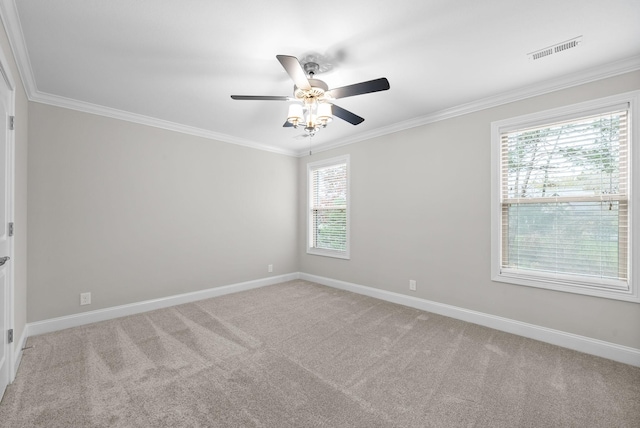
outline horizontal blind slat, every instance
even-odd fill
[[[317,168],[311,171],[312,178],[311,193],[312,241],[311,246],[319,249],[345,251],[346,245],[346,234],[347,170],[346,162]]]
[[[503,247],[501,260],[504,267],[537,271],[591,276],[623,280],[627,279],[628,236],[628,135],[627,110],[623,109],[557,123],[505,132],[501,136],[501,190]]]

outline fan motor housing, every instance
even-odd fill
[[[316,79],[308,79],[311,89],[307,90],[301,89],[294,85],[294,94],[295,98],[303,100],[306,98],[319,98],[323,96],[328,89],[328,85],[324,82],[320,80]]]

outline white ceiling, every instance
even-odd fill
[[[367,119],[357,127],[337,119],[313,138],[314,149],[336,146],[428,122],[433,120],[640,68],[640,0],[381,0],[304,2],[291,0],[164,0],[160,1],[142,0],[0,0],[1,14],[31,100],[69,107],[296,156],[309,150],[309,143],[300,130],[283,127],[289,103],[278,101],[234,101],[229,95],[292,95],[292,82],[276,59],[277,54],[292,55],[302,59],[313,54],[333,69],[317,76],[333,88],[382,77],[388,78],[391,90],[342,99],[336,104]],[[526,54],[583,35],[583,42],[579,47],[533,61]]]

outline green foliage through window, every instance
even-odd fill
[[[504,133],[501,137],[502,145],[502,268],[621,280],[627,280],[628,249],[627,140],[627,110],[576,119],[569,121]]]

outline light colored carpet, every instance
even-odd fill
[[[30,338],[15,382],[10,385],[0,406],[1,427],[457,427],[640,427],[640,369],[456,320],[303,281],[295,281]]]

